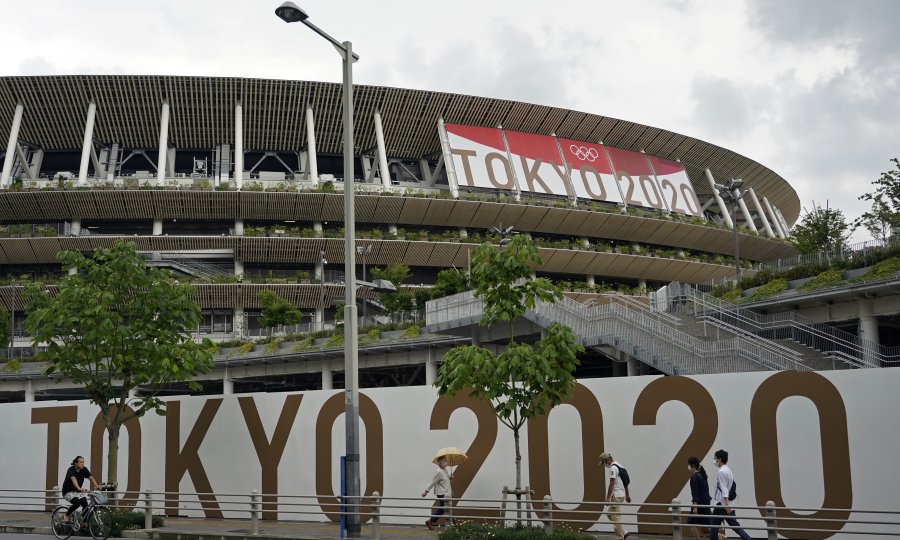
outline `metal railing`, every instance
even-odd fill
[[[719,320],[767,339],[790,339],[805,346],[822,352],[824,356],[840,360],[854,367],[878,367],[896,361],[897,353],[893,348],[884,348],[876,341],[863,338],[823,323],[818,323],[793,311],[774,314],[760,314],[704,293],[688,285],[679,284],[674,290],[679,291],[670,297],[669,302],[673,305],[682,305],[686,303],[692,307],[695,315]]]
[[[849,261],[862,259],[864,264],[870,258],[880,251],[900,246],[900,235],[881,240],[875,239],[839,246],[837,248],[813,253],[801,254],[768,262],[758,264],[758,270],[782,271],[801,265],[823,265],[839,261]]]
[[[367,536],[376,539],[382,538],[382,524],[422,526],[421,518],[433,516],[432,501],[414,497],[385,497],[377,491],[352,499],[331,494],[297,495],[251,492],[239,493],[155,492],[149,488],[135,492],[114,492],[108,506],[144,513],[144,529],[152,529],[152,516],[222,518],[249,523],[250,536],[258,536],[264,522],[279,520],[279,530],[283,532],[293,526],[300,530],[314,522],[334,522],[336,527],[344,516],[356,513],[368,527]],[[526,486],[519,499],[509,498],[507,494],[516,492],[503,487],[503,498],[443,498],[447,512],[441,518],[448,526],[475,527],[488,525],[536,527],[550,534],[556,528],[595,532],[609,531],[612,527],[607,518],[615,515],[628,532],[669,535],[676,540],[682,540],[693,525],[686,523],[693,509],[703,506],[683,503],[677,498],[668,503],[636,502],[618,504],[615,512],[602,501],[585,500],[579,501],[553,500],[550,495],[538,496]],[[792,538],[803,537],[801,533],[830,536],[837,540],[849,535],[900,536],[900,511],[850,508],[815,508],[779,507],[769,500],[764,506],[732,505],[743,529],[758,537],[776,540],[779,534]],[[65,502],[56,487],[46,490],[0,489],[0,511],[32,511],[50,523],[46,513]],[[173,533],[178,533],[177,524],[166,526]],[[720,526],[719,514],[714,517],[713,526]],[[708,506],[714,512],[722,507]],[[709,529],[709,521],[701,529]]]
[[[768,370],[787,370],[810,371],[809,367],[797,361],[795,354],[787,354],[755,336],[744,334],[711,342],[704,342],[676,328],[670,323],[643,309],[637,310],[615,302],[601,305],[586,306],[564,296],[558,302],[539,302],[534,309],[526,312],[525,317],[544,327],[554,322],[570,327],[576,337],[587,347],[610,346],[669,374],[695,374]],[[428,302],[426,310],[426,323],[438,329],[478,323],[483,312],[482,300],[469,291]]]

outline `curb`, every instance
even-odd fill
[[[249,535],[181,532],[139,529],[122,531],[121,538],[163,540],[286,540],[285,536]],[[21,526],[1,525],[0,534],[28,534],[53,535],[52,529],[48,526]],[[301,537],[293,536],[293,540],[319,540],[318,537]]]

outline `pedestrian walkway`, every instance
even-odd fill
[[[242,539],[263,540],[288,538],[302,540],[333,540],[341,538],[337,524],[320,522],[276,521],[259,521],[259,536],[252,536],[251,521],[244,519],[218,519],[167,517],[164,526],[148,531],[144,530],[124,531],[122,537],[129,538],[165,540],[238,540]],[[24,512],[0,511],[0,533],[27,533],[52,535],[49,525],[49,514],[42,512]],[[384,525],[380,526],[382,540],[437,539],[440,530],[432,531],[427,530],[424,525],[416,526]],[[373,539],[372,525],[364,524],[362,530],[362,538]],[[614,535],[600,533],[592,535],[599,540],[614,540]],[[672,537],[652,535],[655,540],[665,540]],[[639,536],[632,534],[628,540],[637,540]]]

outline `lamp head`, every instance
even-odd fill
[[[307,19],[308,15],[300,8],[292,2],[288,1],[281,4],[275,11],[276,15],[287,23],[301,22]]]
[[[728,186],[730,190],[738,190],[742,187],[744,183],[744,179],[732,179],[729,184],[729,186]]]

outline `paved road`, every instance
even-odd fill
[[[0,540],[55,540],[55,537],[51,535],[23,534],[16,534],[0,533]]]

